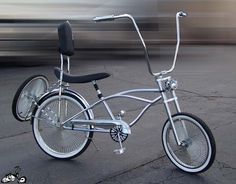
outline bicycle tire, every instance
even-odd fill
[[[162,130],[162,143],[165,151],[168,157],[173,164],[180,169],[185,172],[190,173],[200,173],[205,171],[209,169],[213,163],[215,159],[216,151],[216,147],[214,138],[212,133],[208,127],[205,122],[196,116],[188,113],[178,113],[172,116],[178,136],[180,140],[183,144],[179,146],[176,143],[170,121],[168,119],[165,123]]]
[[[32,112],[32,103],[34,103],[34,101],[37,101],[39,97],[45,93],[48,89],[49,85],[48,78],[43,75],[33,75],[25,80],[19,87],[16,92],[13,99],[12,106],[12,110],[13,116],[17,119],[15,120],[21,121],[21,122],[30,120]]]
[[[34,137],[39,147],[48,155],[54,158],[63,160],[72,159],[78,156],[84,152],[88,147],[91,141],[93,136],[93,132],[84,132],[72,130],[72,125],[71,130],[65,129],[62,127],[57,127],[56,122],[58,117],[57,110],[58,105],[59,93],[57,92],[53,92],[40,99],[38,107],[35,107],[32,118],[32,125]],[[61,104],[65,104],[67,110],[64,111],[64,118],[61,116],[62,119],[67,119],[71,117],[82,110],[86,108],[86,104],[77,96],[69,92],[63,91],[60,98]],[[86,111],[82,114],[86,120],[92,118],[89,113]],[[93,128],[89,125],[83,126],[89,129]],[[46,127],[44,130],[44,126]],[[66,140],[63,139],[66,138]]]

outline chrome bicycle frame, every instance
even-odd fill
[[[175,105],[175,108],[178,113],[181,112],[177,97],[175,91],[177,87],[177,81],[172,80],[170,76],[166,77],[163,76],[171,72],[172,72],[175,67],[179,46],[180,40],[179,21],[179,17],[183,17],[187,14],[181,11],[176,14],[177,39],[175,54],[172,66],[169,70],[165,70],[155,74],[152,70],[149,60],[148,52],[143,38],[136,23],[134,19],[131,15],[127,14],[120,15],[116,16],[112,15],[94,18],[95,22],[113,20],[121,18],[127,18],[131,20],[137,32],[145,52],[146,61],[149,73],[154,77],[158,87],[157,89],[135,89],[121,92],[105,97],[101,97],[100,100],[89,106],[80,112],[79,112],[70,118],[60,124],[65,128],[71,129],[65,125],[69,122],[81,124],[86,123],[91,125],[94,127],[100,124],[105,125],[119,125],[123,126],[124,132],[130,134],[131,132],[129,128],[136,124],[138,121],[147,110],[150,107],[163,98],[163,101],[167,114],[169,120],[174,133],[174,136],[178,145],[182,145],[178,137],[176,129],[174,123],[172,119],[172,115],[169,103],[173,101]],[[113,113],[106,101],[115,98],[126,98],[135,100],[147,103],[147,104],[138,115],[132,122],[128,124],[120,119],[121,117],[116,118]],[[105,120],[95,120],[97,119],[89,120],[82,120],[78,119],[78,116],[83,113],[90,110],[96,106],[101,103],[103,103],[107,111],[110,116],[111,120],[103,119]],[[138,92],[153,92],[160,93],[161,95],[151,100],[131,95],[132,93],[136,93]],[[100,128],[98,129],[94,128],[92,129],[76,128],[75,129],[73,125],[73,130],[84,131],[88,131],[101,132],[105,133],[109,132],[109,129]],[[169,99],[166,92],[170,92],[171,96]],[[97,92],[100,96],[101,92],[98,88]],[[96,85],[96,81],[93,81],[93,84]],[[185,127],[184,122],[182,122],[184,127]]]

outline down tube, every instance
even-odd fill
[[[163,98],[160,96],[151,101],[145,102],[148,103],[142,110],[138,115],[129,125],[131,127],[135,125],[139,120],[142,116],[149,108],[150,107],[157,102]],[[104,100],[106,100],[113,98],[122,98],[120,97],[132,99],[144,102],[144,99],[142,98],[138,98],[133,96],[125,95],[121,95],[119,96],[113,96],[110,98],[109,97]]]
[[[110,96],[106,97],[100,101],[90,106],[90,108],[92,108],[98,104],[104,101],[109,100],[115,98],[127,98],[143,102],[148,103],[142,110],[138,115],[129,125],[131,127],[135,125],[142,116],[149,108],[150,107],[157,102],[162,99],[162,96],[158,96],[158,97],[152,100],[150,100],[143,98],[131,95],[127,95],[130,93],[141,92],[161,92],[157,89],[133,89],[135,90],[130,90],[121,92]]]
[[[139,114],[129,125],[131,127],[135,125],[142,116],[149,108],[151,106],[152,106],[153,102],[152,105],[151,103],[149,104],[147,106],[146,105],[144,109],[143,107],[143,109]],[[158,101],[161,97],[157,100]]]

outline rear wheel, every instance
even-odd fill
[[[78,131],[72,130],[74,127],[79,128],[86,130],[92,129],[89,125],[72,125],[72,122],[70,121],[62,126],[61,122],[65,121],[81,111],[86,107],[82,100],[76,96],[70,93],[63,92],[60,98],[58,93],[50,94],[46,97],[42,99],[42,102],[39,102],[38,108],[34,111],[32,121],[34,137],[40,148],[47,154],[55,158],[60,159],[71,159],[79,155],[85,151],[89,145],[93,136],[93,132],[85,131]],[[76,118],[88,120],[91,119],[90,114],[86,111]],[[60,101],[60,111],[59,108],[59,99]]]
[[[172,116],[173,121],[177,132],[178,137],[182,145],[177,145],[171,124],[169,120],[167,120],[163,128],[162,135],[162,140],[164,149],[167,155],[173,164],[180,169],[186,172],[191,173],[197,173],[205,171],[210,168],[214,161],[216,152],[215,140],[210,130],[207,126],[202,120],[195,116],[190,114],[184,113],[179,113]]]
[[[48,80],[45,76],[41,75],[34,75],[25,80],[20,86],[17,91],[13,99],[12,108],[12,112],[14,117],[19,121],[27,121],[31,118],[32,110],[32,105],[36,102],[38,101],[39,97],[41,97],[48,89],[49,85]]]

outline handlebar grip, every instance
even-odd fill
[[[99,16],[92,19],[96,22],[107,21],[112,21],[116,18],[115,17],[114,15],[108,15],[104,16]]]
[[[182,11],[180,11],[179,13],[178,11],[179,17],[186,17],[187,15],[187,13]]]

